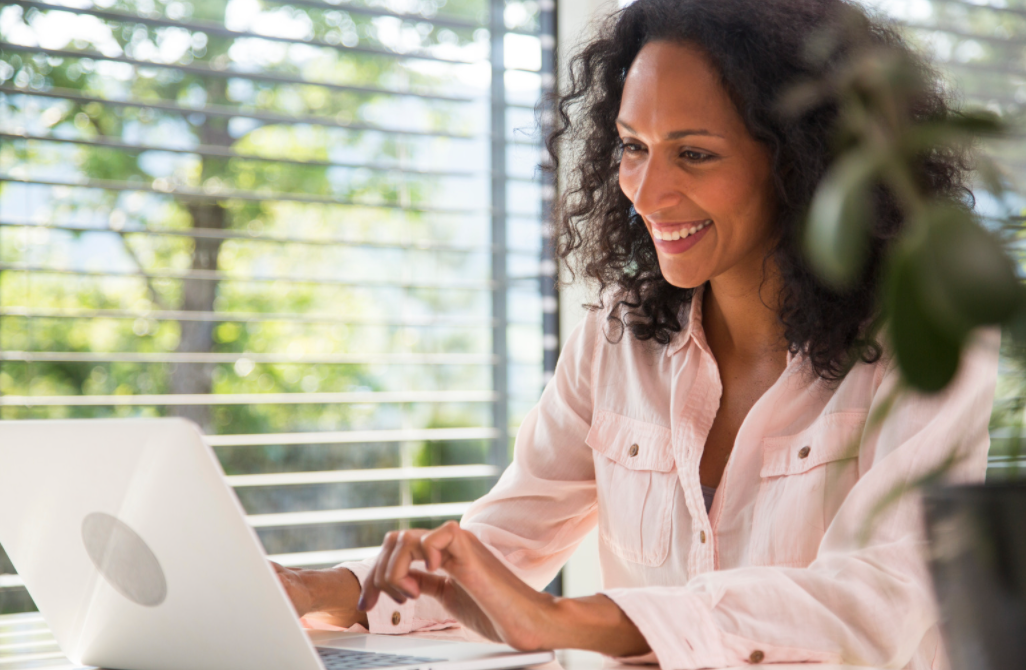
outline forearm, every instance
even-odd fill
[[[550,638],[545,646],[552,649],[565,648],[589,650],[615,657],[629,657],[643,655],[650,651],[649,645],[637,627],[613,601],[604,595],[596,595],[579,598],[557,598],[552,601],[551,612]]]
[[[343,567],[336,567],[332,569],[303,571],[303,580],[309,590],[311,596],[310,613],[341,627],[348,627],[357,623],[367,627],[368,621],[366,613],[357,610],[357,602],[360,592],[360,584],[353,572]]]

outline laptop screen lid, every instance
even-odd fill
[[[321,670],[321,665],[238,502],[224,480],[220,465],[194,425],[182,419],[98,420],[0,422],[0,540],[64,651],[75,662],[112,668],[219,670]]]
[[[222,467],[196,426],[187,420],[170,418],[0,422],[0,540],[47,621],[63,652],[76,663],[137,670],[324,670],[321,656],[309,641],[240,504],[223,477]],[[431,666],[416,670],[480,670],[517,667],[552,661],[552,652],[518,652],[507,646],[432,641],[343,633],[314,637],[323,654],[325,647],[398,655],[396,666],[410,667],[411,655],[430,656]],[[380,660],[370,659],[371,667],[384,668]],[[340,667],[355,667],[352,659],[344,660]]]

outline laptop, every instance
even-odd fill
[[[0,541],[65,654],[76,663],[120,670],[344,670],[401,668],[405,670],[488,670],[528,666],[552,661],[553,652],[519,652],[508,646],[421,638],[304,630],[210,447],[194,424],[182,419],[0,421]]]

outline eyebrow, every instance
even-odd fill
[[[723,138],[722,135],[703,129],[685,129],[672,131],[666,134],[665,138],[670,140],[683,138],[683,137],[695,135],[710,136]],[[625,122],[619,119],[615,122],[631,133],[637,134],[637,131]]]

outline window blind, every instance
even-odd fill
[[[0,3],[0,420],[57,417],[184,416],[203,427],[268,554],[287,566],[320,566],[371,555],[388,529],[433,525],[462,514],[469,502],[488,490],[507,462],[513,432],[553,369],[558,339],[551,239],[544,224],[555,192],[552,178],[541,173],[541,99],[553,86],[554,0],[168,0],[56,0]],[[0,551],[0,611],[33,607],[8,561]]]

